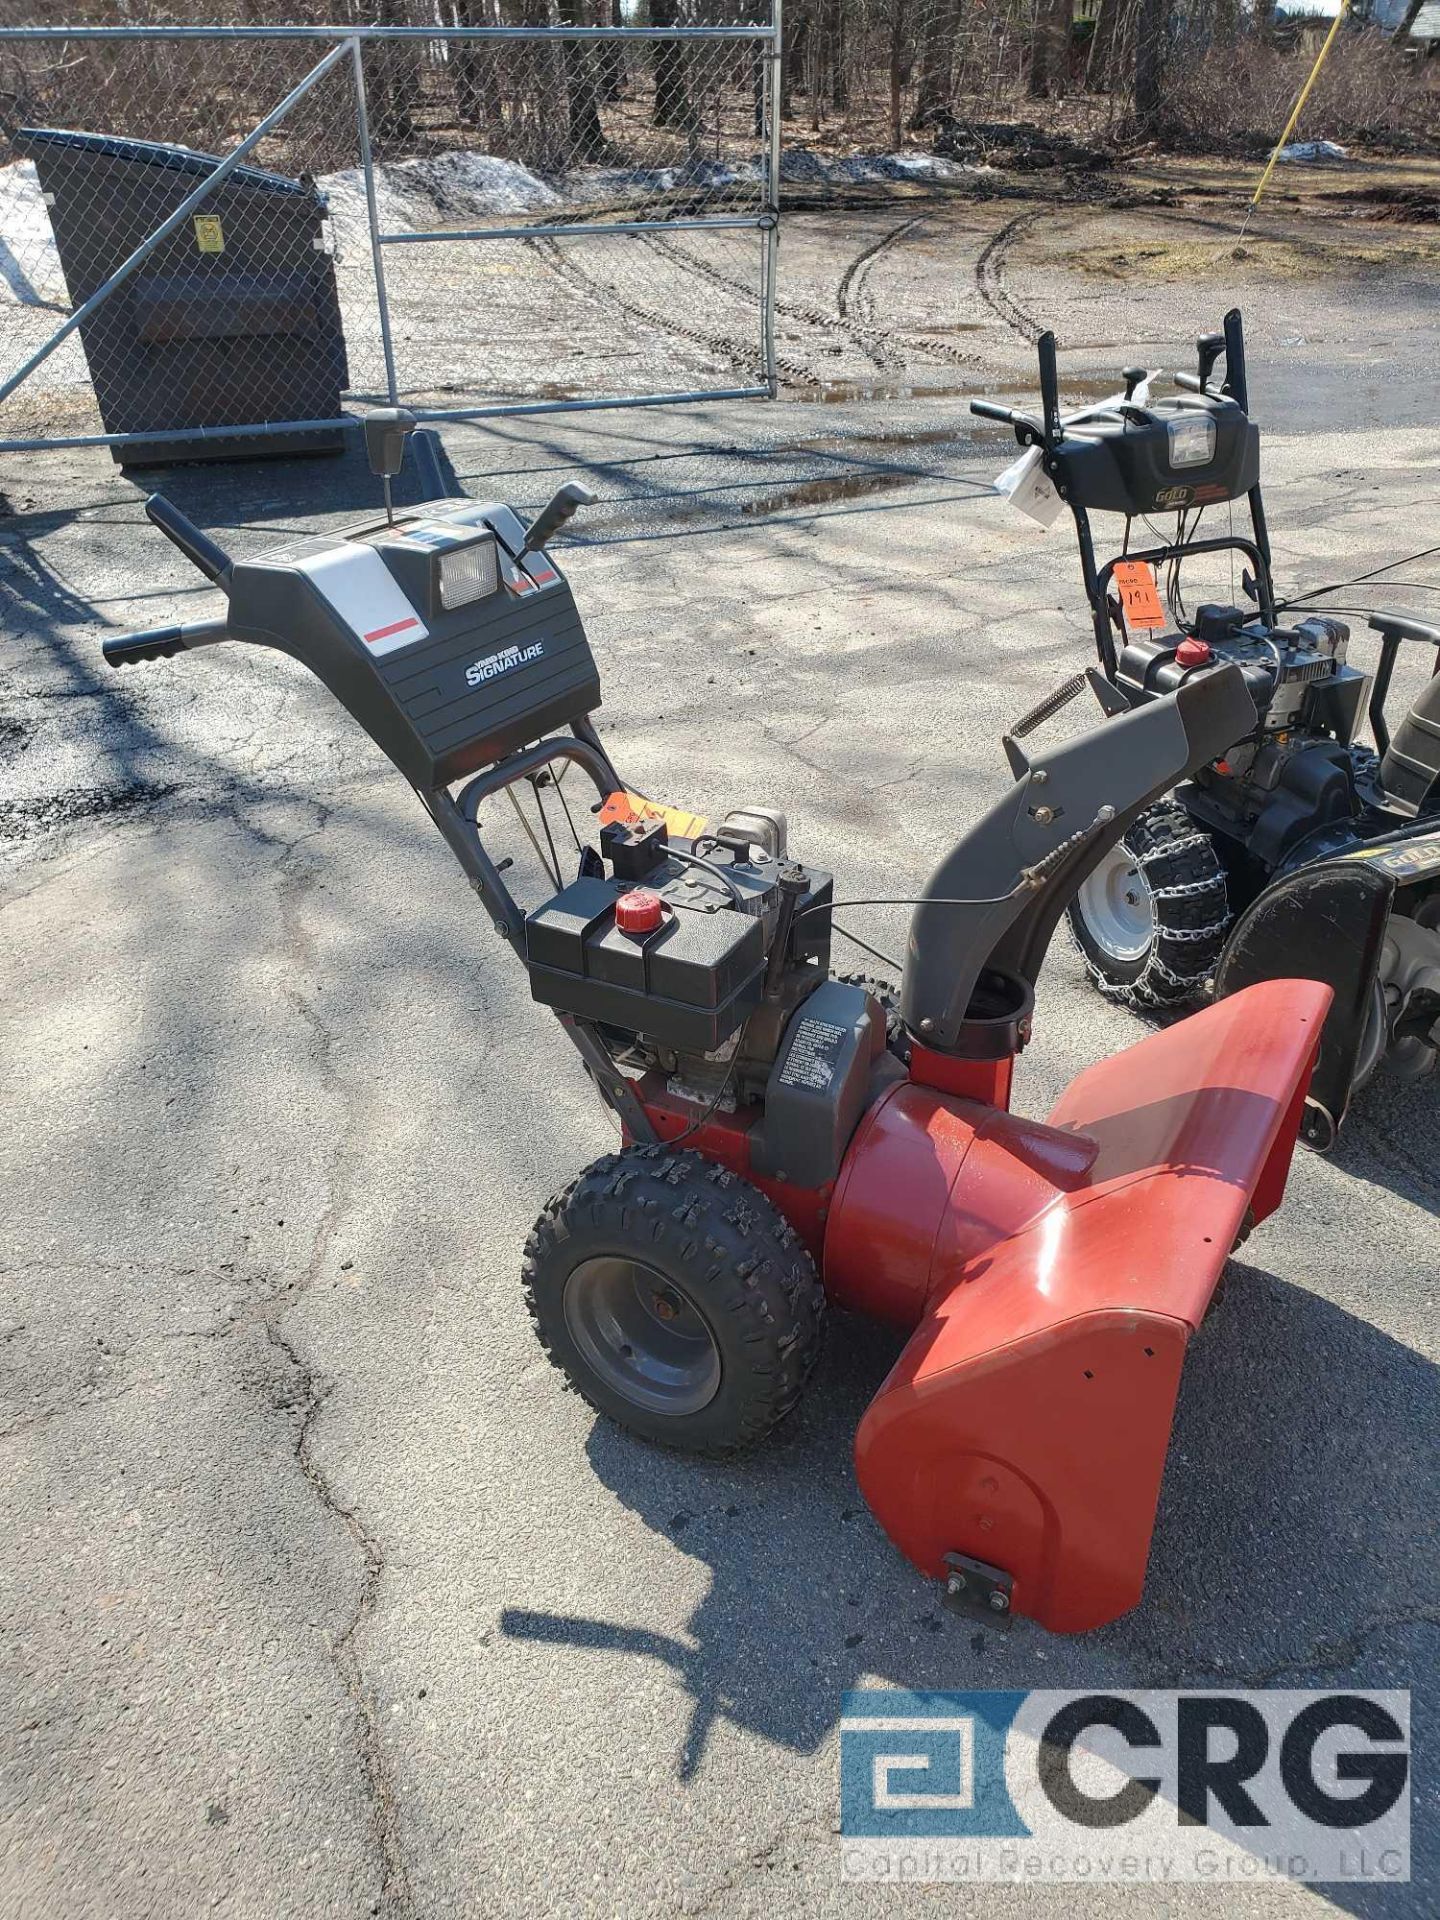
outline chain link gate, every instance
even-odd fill
[[[608,28],[582,26],[579,0],[555,0],[561,25],[451,28],[24,28],[0,30],[0,142],[0,451],[109,445],[119,459],[317,444],[371,404],[404,403],[425,419],[467,418],[774,395],[777,379],[773,318],[779,199],[779,0],[765,22]]]

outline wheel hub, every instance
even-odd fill
[[[1078,890],[1077,905],[1091,937],[1108,954],[1121,961],[1131,962],[1141,959],[1154,941],[1156,925],[1155,907],[1152,892],[1140,866],[1123,844],[1112,848]]]
[[[692,1414],[707,1406],[720,1388],[720,1357],[706,1320],[679,1288],[644,1263],[621,1257],[596,1257],[577,1266],[566,1281],[562,1308],[569,1333],[589,1364],[615,1392],[647,1411],[676,1416]]]

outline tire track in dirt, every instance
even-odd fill
[[[528,243],[559,280],[584,296],[604,300],[625,316],[642,322],[665,334],[676,335],[706,350],[719,353],[740,367],[757,358],[757,346],[730,335],[703,329],[678,319],[673,312],[662,312],[624,293],[578,266],[558,241],[536,240]],[[777,364],[787,377],[802,385],[817,387],[823,385],[822,377],[800,362],[777,356]],[[761,383],[757,369],[754,381]]]
[[[1005,286],[1004,267],[1006,258],[1012,246],[1046,209],[1032,208],[1017,215],[998,231],[982,251],[976,263],[975,272],[977,289],[982,300],[1002,321],[1033,346],[1045,330],[1010,294]]]
[[[856,322],[839,309],[834,313],[776,294],[775,313],[825,332],[842,334],[881,371],[895,371],[903,363],[897,360],[882,330]],[[685,247],[656,235],[645,235],[644,242],[654,251],[679,262],[713,284],[753,297],[753,290],[741,280],[706,262],[700,260]]]
[[[910,364],[903,350],[921,354],[939,362],[974,368],[984,364],[978,354],[929,338],[922,332],[901,331],[876,320],[867,285],[869,272],[882,253],[925,223],[927,215],[918,215],[905,220],[862,249],[848,265],[837,289],[835,313],[776,294],[776,313],[830,333],[841,332],[882,372],[905,372]],[[744,282],[701,260],[676,244],[652,235],[644,238],[658,252],[678,258],[704,278],[731,291],[750,295],[752,291]]]
[[[865,323],[874,327],[874,302],[869,290],[869,274],[883,253],[926,223],[927,215],[921,214],[902,222],[855,258],[842,279],[836,301],[842,313],[847,313],[852,300],[865,317]],[[900,346],[942,362],[975,369],[985,364],[980,355],[949,343],[932,339],[922,329],[905,331],[887,327],[884,336]]]

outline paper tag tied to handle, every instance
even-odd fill
[[[1043,452],[1039,446],[1030,446],[998,476],[994,484],[998,493],[1008,498],[1010,504],[1043,526],[1050,526],[1062,511],[1063,503],[1057,490],[1042,466]]]
[[[1153,572],[1148,562],[1132,559],[1116,561],[1113,567],[1112,579],[1120,594],[1126,630],[1165,628],[1167,617],[1160,600]]]

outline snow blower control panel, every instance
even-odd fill
[[[1184,393],[1145,403],[1124,402],[1066,425],[1063,438],[1047,453],[1049,470],[1064,498],[1080,508],[1137,515],[1202,506],[1241,498],[1256,484],[1259,474],[1259,428],[1233,399],[1215,394],[1195,395]]]
[[[288,651],[315,673],[422,792],[447,785],[600,706],[599,675],[569,586],[546,552],[526,549],[527,531],[509,506],[491,502],[432,506],[377,524],[373,520],[335,534],[304,539],[235,562],[228,580],[230,633]]]

